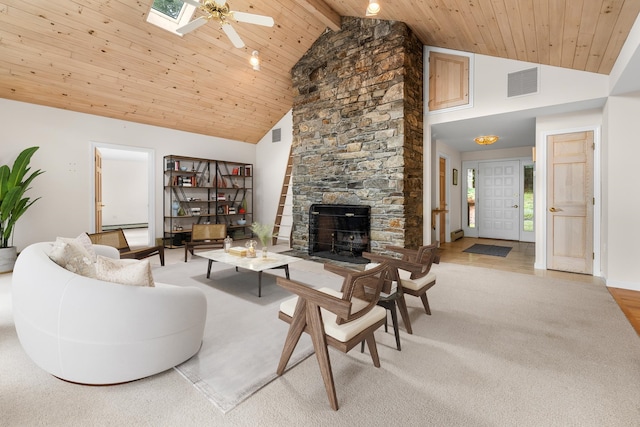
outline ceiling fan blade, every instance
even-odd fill
[[[243,48],[245,45],[243,41],[240,37],[236,31],[230,24],[226,23],[222,25],[222,29],[236,48]]]
[[[183,0],[183,2],[191,5],[196,7],[200,7],[201,5],[201,3],[195,0]]]
[[[248,13],[240,12],[236,12],[232,12],[232,16],[236,21],[266,26],[269,27],[273,27],[274,21],[272,17],[267,16]]]
[[[207,23],[207,18],[204,17],[200,17],[176,29],[175,31],[180,34],[185,34],[198,28],[203,25]]]

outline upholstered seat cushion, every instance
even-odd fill
[[[326,334],[339,341],[346,342],[355,336],[363,330],[386,317],[386,313],[385,309],[379,306],[374,306],[370,312],[360,318],[354,320],[340,325],[336,323],[337,316],[333,313],[325,309],[321,309],[321,313]],[[297,296],[290,299],[283,301],[280,306],[280,311],[292,318],[298,300]],[[355,313],[367,306],[367,302],[356,298],[352,298],[352,313]],[[338,298],[342,298],[342,293],[338,291],[328,288],[319,288],[318,291],[334,296]]]
[[[434,272],[430,272],[425,276],[415,279],[411,279],[411,272],[405,270],[399,269],[399,274],[403,287],[408,289],[415,290],[421,289],[423,287],[428,284],[436,281],[436,275]]]
[[[383,298],[387,298],[396,293],[397,291],[397,281],[392,281],[389,293],[383,292],[380,293],[380,297]],[[380,265],[379,263],[369,263],[365,265],[365,270],[368,270],[376,267]]]

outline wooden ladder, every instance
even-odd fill
[[[293,159],[292,148],[290,148],[289,156],[285,174],[283,180],[280,198],[278,203],[278,207],[274,227],[274,236],[272,239],[272,244],[275,245],[278,239],[282,225],[282,220],[284,213],[288,190],[291,183],[291,179],[293,163]],[[291,224],[291,229],[289,237],[289,244],[291,247],[291,237],[293,229],[293,224]],[[284,238],[281,235],[280,238]]]

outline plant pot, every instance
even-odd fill
[[[11,246],[13,247],[0,248],[0,273],[5,273],[12,272],[17,258],[17,250],[15,246]]]

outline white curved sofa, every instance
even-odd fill
[[[198,288],[173,286],[156,283],[156,287],[146,287],[122,285],[81,276],[59,266],[48,257],[53,243],[44,242],[30,245],[21,252],[15,264],[12,280],[13,312],[16,330],[23,349],[38,366],[55,376],[68,381],[86,384],[112,384],[130,381],[156,374],[184,362],[199,351],[202,341],[206,315],[206,296]],[[97,254],[114,258],[119,258],[117,249],[105,246],[94,245]]]

